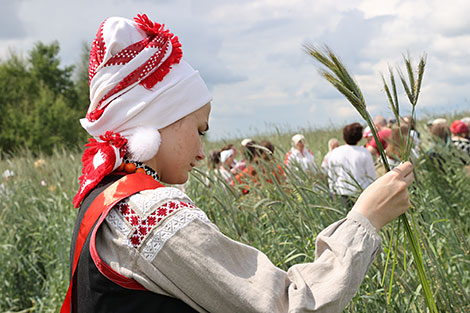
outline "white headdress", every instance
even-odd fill
[[[161,139],[158,130],[169,125],[200,108],[213,99],[198,72],[182,59],[181,46],[177,38],[160,24],[150,21],[146,15],[139,15],[133,20],[117,17],[108,18],[101,25],[91,48],[89,69],[90,89],[90,104],[86,118],[80,120],[83,127],[92,137],[82,159],[84,166],[80,189],[73,202],[77,207],[83,198],[101,179],[119,166],[126,151],[137,161],[147,161],[157,154]]]

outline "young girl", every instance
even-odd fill
[[[80,189],[73,202],[80,209],[72,240],[71,259],[71,283],[61,312],[310,312],[341,312],[354,295],[381,245],[378,232],[383,225],[405,212],[409,206],[408,187],[413,179],[411,163],[405,163],[376,181],[363,192],[348,216],[325,229],[317,237],[315,262],[295,265],[286,272],[274,266],[262,252],[224,236],[188,196],[179,190],[161,184],[183,184],[188,178],[188,172],[204,158],[200,136],[208,130],[211,96],[198,73],[184,61],[178,39],[161,25],[150,21],[144,14],[132,20],[121,18],[108,18],[100,27],[90,55],[90,104],[86,119],[81,120],[83,127],[93,136],[83,156],[83,174],[80,179]]]

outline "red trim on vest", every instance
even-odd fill
[[[129,289],[140,290],[147,290],[132,278],[128,278],[120,274],[114,270],[107,264],[102,260],[97,251],[96,246],[96,235],[97,231],[106,217],[114,206],[113,205],[103,213],[98,221],[96,226],[93,230],[92,235],[90,239],[90,253],[94,263],[101,274],[118,285],[125,288]]]
[[[62,313],[71,313],[71,305],[73,284],[74,278],[80,255],[87,238],[95,223],[100,217],[101,223],[114,205],[120,201],[138,192],[143,190],[159,188],[164,186],[146,174],[140,173],[136,173],[125,176],[112,184],[96,197],[86,212],[81,223],[76,241],[72,267],[72,278],[63,304],[60,311]]]

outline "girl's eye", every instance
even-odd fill
[[[202,128],[198,128],[199,137],[200,136],[205,136],[205,135],[209,129],[209,125],[206,123],[205,122],[205,126],[204,128],[200,127]],[[204,130],[199,130],[202,129]]]

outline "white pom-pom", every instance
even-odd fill
[[[132,135],[128,136],[128,144],[127,142],[128,152],[133,160],[143,162],[147,161],[151,159],[157,154],[161,141],[161,137],[159,131],[153,128],[147,127],[140,127],[133,130]]]

